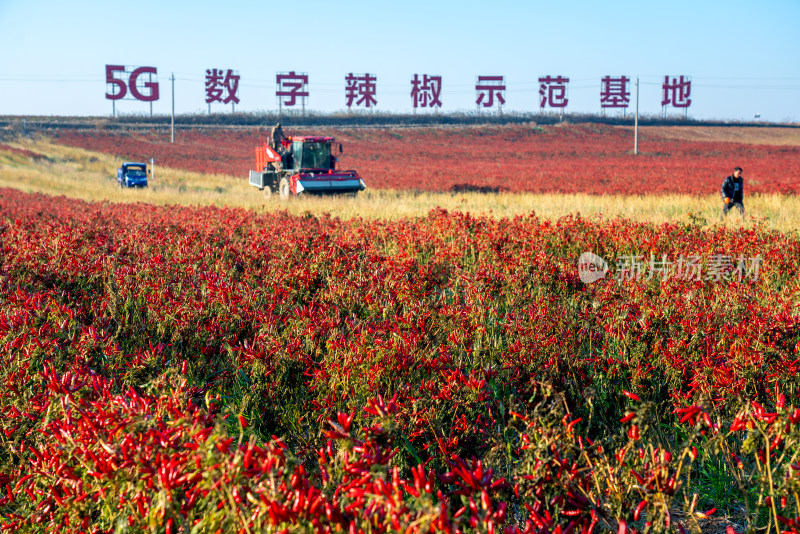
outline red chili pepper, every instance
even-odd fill
[[[481,493],[481,504],[483,509],[486,510],[490,510],[491,508],[491,501],[487,491],[484,489]]]
[[[633,516],[634,520],[638,521],[642,511],[643,511],[647,504],[646,500],[642,500],[637,507],[634,512]]]
[[[630,413],[620,419],[620,423],[626,423],[632,420],[636,417],[636,414],[634,413]]]
[[[622,390],[622,393],[629,398],[635,401],[641,401],[642,399],[636,394],[629,392],[625,390]]]
[[[707,426],[713,428],[713,425],[709,415],[707,412],[703,412],[702,415],[703,419]]]
[[[23,484],[34,476],[34,474],[30,474],[23,476],[16,484],[13,491],[18,491],[21,485]]]
[[[581,418],[579,418],[567,424],[567,429],[568,431],[572,431],[575,425],[583,419]]]

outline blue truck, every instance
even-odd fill
[[[122,187],[147,187],[148,185],[146,163],[136,162],[124,162],[121,167],[117,169],[117,180],[121,188]]]

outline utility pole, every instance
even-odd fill
[[[634,145],[634,155],[638,155],[638,129],[639,107],[639,79],[637,76],[636,83],[636,93],[635,116],[635,126],[634,130],[635,134]]]
[[[172,102],[171,125],[171,143],[174,143],[175,137],[174,129],[175,115],[175,110],[174,103],[175,105],[174,84],[175,78],[173,72],[171,78],[172,86],[171,84],[172,92]]]

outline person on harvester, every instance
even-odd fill
[[[271,146],[275,151],[279,152],[283,152],[283,143],[286,138],[283,133],[282,128],[280,123],[277,123],[275,127],[273,128],[271,136]]]

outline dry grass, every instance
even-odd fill
[[[294,214],[328,214],[339,218],[390,219],[423,216],[436,207],[498,217],[511,217],[535,212],[538,216],[550,219],[578,213],[585,217],[608,218],[622,217],[659,223],[671,221],[720,224],[721,203],[715,192],[704,197],[684,195],[656,196],[612,196],[512,193],[491,194],[414,192],[394,190],[367,190],[355,198],[331,197],[302,197],[283,202],[276,198],[266,199],[263,194],[238,177],[202,174],[157,167],[149,188],[142,190],[120,189],[114,178],[120,160],[109,155],[53,144],[44,139],[11,141],[9,145],[46,155],[48,159],[34,160],[0,150],[0,187],[9,187],[25,191],[68,196],[91,201],[144,202],[162,205],[209,205],[239,207],[263,212],[281,210]],[[796,209],[796,198],[779,195],[750,195],[746,200],[748,215],[744,222],[732,214],[723,224],[751,226],[758,223],[783,232],[800,228],[800,213]]]
[[[640,127],[640,131],[645,134],[680,140],[695,141],[724,142],[732,142],[746,144],[769,145],[779,145],[800,146],[800,128],[794,127],[758,127],[680,126],[652,126],[648,127]],[[633,129],[629,127],[622,127],[628,129]]]

